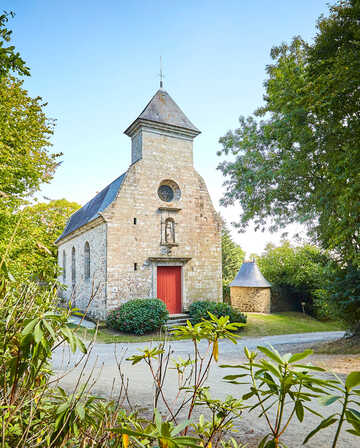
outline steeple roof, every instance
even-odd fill
[[[234,280],[230,284],[229,286],[250,287],[271,287],[271,283],[268,282],[263,276],[255,262],[256,261],[250,261],[243,263]]]
[[[200,134],[200,132],[186,116],[180,108],[165,90],[159,89],[155,94],[136,120],[125,130],[124,134],[131,136],[139,124],[143,123],[157,125],[155,124],[165,125],[166,127],[175,129],[179,131],[186,130],[193,136]]]

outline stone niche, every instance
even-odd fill
[[[243,312],[271,313],[271,284],[264,278],[256,264],[255,261],[246,261],[241,267],[234,280],[230,284],[230,294],[231,306]]]

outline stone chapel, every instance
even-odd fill
[[[221,221],[213,206],[205,182],[193,167],[193,139],[201,133],[190,121],[166,91],[160,88],[134,122],[124,131],[131,139],[131,164],[127,170],[70,217],[62,234],[57,240],[59,265],[62,269],[60,280],[65,286],[61,292],[62,297],[81,310],[97,318],[104,318],[109,311],[134,298],[148,298],[157,297],[164,301],[171,315],[185,311],[192,302],[199,300],[222,301]],[[88,307],[89,299],[94,288],[98,291]]]

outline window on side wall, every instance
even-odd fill
[[[90,278],[90,246],[88,242],[86,242],[84,248],[84,276],[85,280],[89,280]]]
[[[64,249],[63,252],[63,273],[62,271],[63,279],[64,284],[66,281],[66,254]]]
[[[72,285],[74,286],[76,282],[76,258],[75,247],[72,247],[72,252],[71,269],[71,273]]]

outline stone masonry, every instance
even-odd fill
[[[110,310],[131,299],[157,297],[157,266],[181,266],[182,311],[186,310],[191,303],[197,300],[222,301],[221,242],[221,221],[213,206],[204,181],[193,167],[193,139],[199,132],[192,131],[172,124],[141,119],[142,115],[125,131],[132,139],[132,162],[113,201],[103,210],[97,214],[95,219],[58,239],[59,264],[62,268],[63,252],[66,251],[66,279],[60,279],[67,287],[62,296],[68,300],[73,296],[73,302],[84,311],[86,307],[92,283],[101,286],[90,307],[90,313],[103,319]],[[158,187],[163,184],[170,185],[178,191],[171,202],[165,202],[158,196]],[[176,239],[172,244],[164,242],[164,223],[169,217],[174,223]],[[91,280],[84,281],[84,246],[86,241],[90,244]],[[76,252],[76,287],[71,286],[71,253],[73,246]],[[157,101],[169,101],[166,95],[159,91]]]
[[[95,316],[104,317],[104,311],[106,304],[106,223],[99,219],[98,221],[93,223],[95,226],[86,226],[63,241],[58,251],[58,262],[63,271],[59,280],[66,286],[61,292],[61,297],[67,302],[71,302],[73,307],[77,307],[83,311],[87,309],[90,298],[94,295],[89,307],[90,313]],[[90,278],[85,280],[84,271],[84,250],[86,241],[90,247]],[[72,248],[75,247],[75,270],[76,280],[74,286],[72,282]],[[66,275],[64,279],[64,252],[66,261],[65,271]]]
[[[230,288],[230,293],[231,305],[235,308],[242,312],[270,313],[271,309],[271,292],[270,288],[239,287],[234,286]]]

